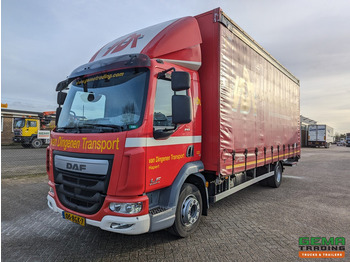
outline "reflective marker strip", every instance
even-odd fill
[[[150,147],[161,146],[174,145],[187,144],[200,143],[202,137],[200,136],[181,136],[177,137],[171,137],[165,140],[157,140],[153,138],[143,138],[145,137],[137,138],[127,138],[126,141],[125,146],[126,148],[137,147]]]

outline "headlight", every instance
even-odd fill
[[[142,208],[142,202],[139,202],[135,203],[110,203],[109,207],[111,211],[118,213],[127,214],[135,214],[141,212]]]

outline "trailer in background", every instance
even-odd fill
[[[320,147],[322,146],[328,149],[333,142],[334,140],[334,130],[332,127],[325,125],[311,125],[309,126],[308,135],[308,146],[311,147]]]
[[[346,142],[346,146],[349,147],[350,147],[350,133],[346,133],[346,139],[345,137]]]

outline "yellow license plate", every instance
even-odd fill
[[[71,221],[82,226],[85,226],[86,222],[86,219],[80,216],[72,214],[68,212],[63,211],[62,214],[63,218]]]

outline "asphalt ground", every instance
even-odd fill
[[[61,218],[59,214],[53,212],[47,207],[46,198],[48,188],[46,175],[15,176],[2,179],[1,192],[1,261],[192,261],[342,261],[350,261],[350,148],[333,146],[329,149],[318,148],[302,150],[302,158],[297,167],[285,169],[282,185],[277,189],[255,185],[247,188],[210,206],[208,217],[203,217],[197,231],[187,239],[180,239],[173,236],[165,230],[136,236],[130,236],[111,233],[91,226],[83,227]],[[343,237],[347,240],[345,258],[298,258],[300,237]]]

